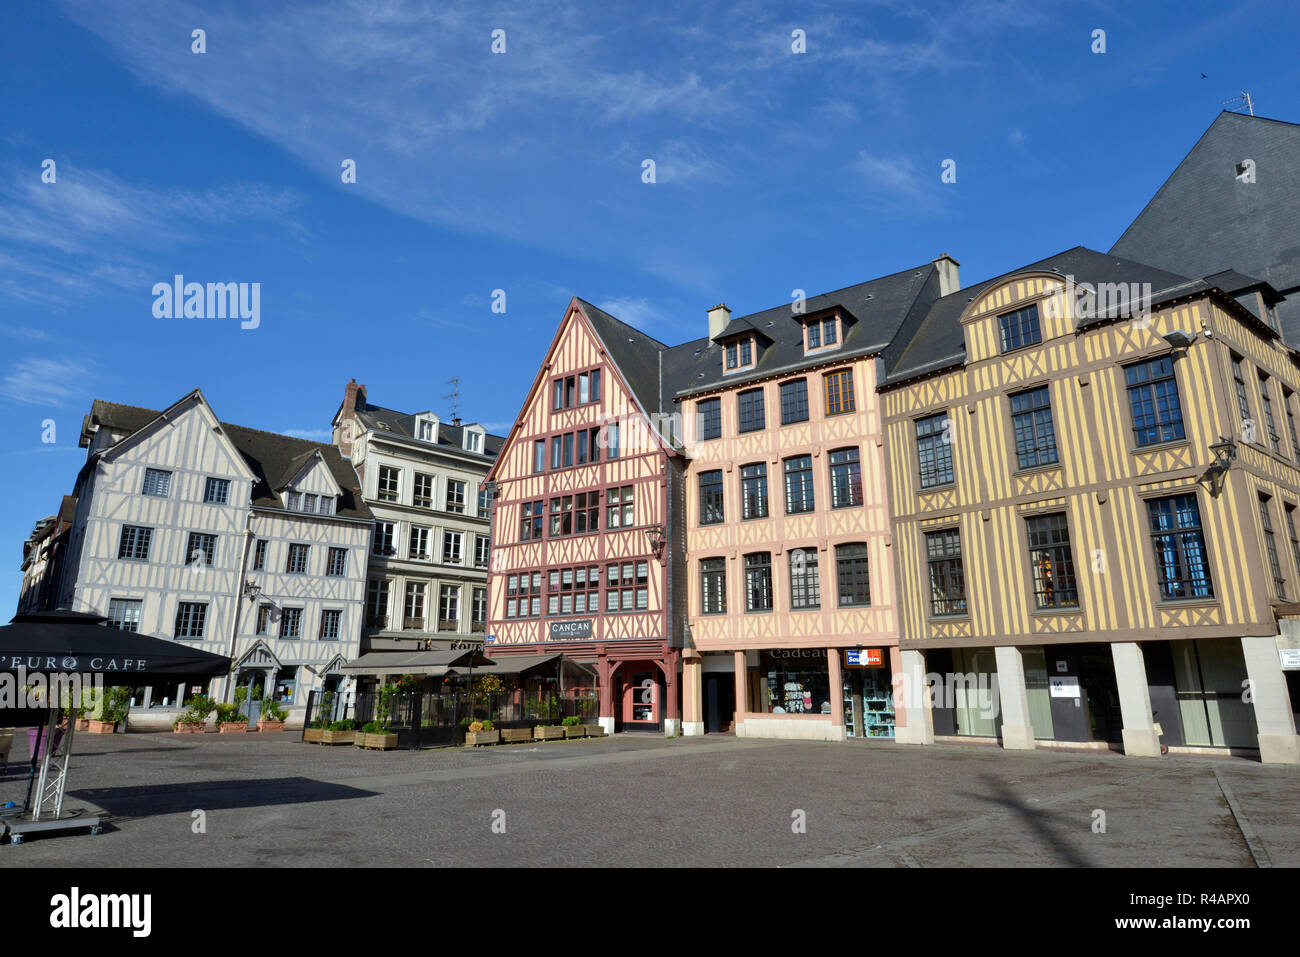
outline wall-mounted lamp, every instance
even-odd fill
[[[242,588],[242,594],[251,600],[255,600],[261,593],[261,587],[254,582],[250,581],[245,581]]]
[[[1180,329],[1175,329],[1161,336],[1174,350],[1185,350],[1191,346],[1195,341],[1195,336]]]
[[[663,526],[654,526],[644,530],[650,546],[656,558],[660,557],[661,551],[665,543],[665,536]]]
[[[1235,441],[1230,438],[1221,436],[1218,442],[1212,443],[1208,449],[1214,458],[1207,472],[1211,482],[1212,491],[1217,495],[1222,489],[1228,471],[1237,455],[1237,447]]]

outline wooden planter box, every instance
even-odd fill
[[[350,745],[354,744],[359,732],[354,731],[333,731],[326,729],[322,729],[320,743],[323,745]]]
[[[306,743],[321,743],[325,729],[317,728],[308,728],[304,730],[303,741]]]
[[[490,745],[499,743],[501,739],[501,732],[495,729],[491,731],[467,732],[465,738],[465,742],[466,746]]]
[[[87,732],[94,734],[110,734],[114,733],[115,723],[111,722],[98,721],[91,719],[88,723]]]
[[[356,732],[355,746],[372,749],[387,750],[396,748],[398,739],[397,734],[369,733]]]
[[[283,731],[285,726],[283,721],[269,721],[259,720],[257,726],[259,732],[279,732]]]
[[[75,731],[88,731],[91,719],[79,718],[75,722]]]
[[[581,725],[588,737],[606,737],[604,728],[599,725]]]
[[[565,739],[583,738],[587,736],[587,732],[585,728],[579,724],[575,726],[565,726],[563,729]]]
[[[562,740],[565,736],[565,728],[558,726],[539,726],[534,729],[534,736],[535,740]]]
[[[529,741],[533,740],[533,729],[523,728],[525,729],[503,729],[499,730],[500,740],[505,743],[516,743]]]
[[[173,733],[178,734],[200,734],[206,732],[206,726],[202,724],[196,725],[182,723],[177,725],[173,729]]]
[[[248,722],[227,722],[219,724],[218,732],[222,734],[235,733],[246,733],[248,729]]]

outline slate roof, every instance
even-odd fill
[[[416,438],[416,413],[405,413],[368,403],[359,402],[356,409],[357,417],[365,428],[381,432],[386,432],[416,441],[423,441]],[[444,422],[439,423],[437,447],[454,448],[467,455],[482,457],[488,463],[494,460],[505,440],[503,436],[484,433],[484,454],[473,453],[463,448],[464,427]]]
[[[371,512],[362,500],[357,476],[350,462],[342,456],[335,446],[221,422],[224,431],[256,478],[252,492],[252,504],[257,507],[285,510],[276,490],[296,474],[308,457],[318,451],[342,491],[336,513],[346,517],[372,519]],[[88,425],[98,425],[132,434],[161,416],[160,411],[108,402],[96,399],[84,421],[83,433]]]
[[[668,349],[666,345],[582,299],[575,297],[576,302],[637,399],[648,412],[662,411],[661,355]]]
[[[1208,276],[1230,267],[1259,277],[1290,298],[1277,309],[1285,341],[1300,346],[1300,125],[1225,111],[1218,116],[1109,252],[1189,276]],[[1236,175],[1236,165],[1247,158],[1255,162],[1255,183],[1240,182]]]

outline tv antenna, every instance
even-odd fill
[[[1222,102],[1222,105],[1229,108],[1232,112],[1241,112],[1240,106],[1244,105],[1246,111],[1249,115],[1254,116],[1252,96],[1247,92],[1243,90],[1239,96]]]
[[[447,384],[453,385],[453,390],[450,394],[442,396],[445,399],[451,399],[451,417],[454,425],[458,425],[460,420],[458,412],[459,398],[459,378],[457,377],[447,381]]]

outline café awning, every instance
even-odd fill
[[[488,666],[476,669],[476,674],[516,674],[524,676],[542,673],[552,675],[556,674],[562,663],[571,671],[588,671],[594,675],[596,671],[590,667],[560,653],[544,654],[514,655],[500,655]]]
[[[343,674],[384,676],[410,674],[437,676],[473,672],[481,673],[484,668],[492,665],[493,661],[477,650],[440,650],[436,651],[401,652],[387,651],[368,652],[344,665],[339,671]]]

